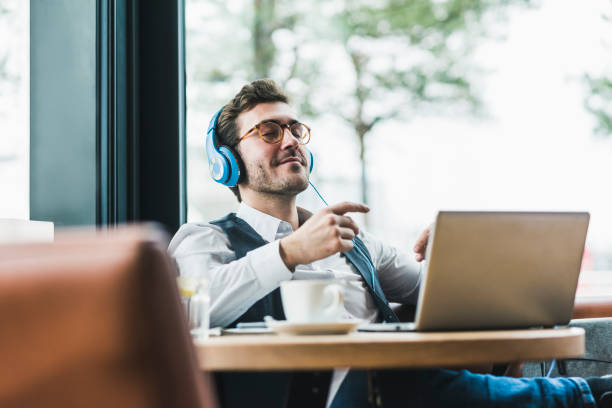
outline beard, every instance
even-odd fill
[[[287,172],[280,176],[273,174],[271,170],[280,167],[279,160],[273,160],[269,167],[260,162],[246,164],[245,184],[250,188],[255,191],[266,194],[294,196],[307,189],[309,177],[307,171],[301,172],[304,167],[301,163],[291,163]]]

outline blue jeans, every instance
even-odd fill
[[[443,407],[447,408],[460,407],[478,408],[483,407],[517,408],[530,407],[553,407],[557,408],[572,407],[597,407],[594,398],[585,380],[581,378],[522,378],[502,377],[490,375],[474,374],[467,371],[435,370],[389,370],[376,372],[375,376],[379,394],[384,408],[406,407],[417,408]],[[363,386],[364,372],[350,372],[331,405],[331,408],[356,408],[367,407],[367,391]]]

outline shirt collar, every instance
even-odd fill
[[[275,240],[277,235],[279,232],[288,233],[292,232],[292,228],[289,223],[255,209],[251,207],[243,202],[241,202],[236,215],[245,221],[266,241],[271,242]]]

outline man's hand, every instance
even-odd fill
[[[417,262],[422,262],[425,258],[428,240],[432,226],[430,226],[424,230],[418,238],[414,247],[415,257]]]
[[[358,212],[365,213],[370,210],[366,205],[352,202],[344,202],[326,208],[317,212],[292,234],[280,240],[280,255],[287,267],[292,270],[299,264],[308,264],[314,261],[325,258],[338,252],[346,252],[353,248],[353,239],[359,232],[359,228],[350,217],[343,215],[349,212]]]

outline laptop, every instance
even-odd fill
[[[440,211],[429,240],[417,307],[415,323],[363,325],[360,331],[430,331],[550,327],[567,324],[571,317],[590,215],[585,212],[460,212]]]

